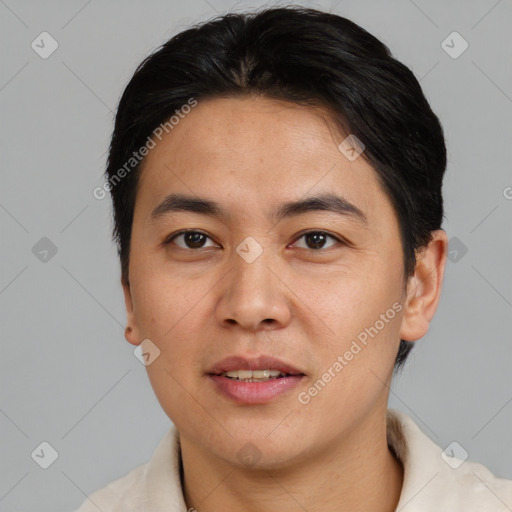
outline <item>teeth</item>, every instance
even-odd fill
[[[241,380],[251,382],[256,382],[265,381],[288,375],[280,372],[279,370],[274,370],[267,369],[263,370],[237,370],[225,372],[220,375],[237,380]]]

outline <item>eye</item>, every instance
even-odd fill
[[[307,244],[306,246],[297,246],[298,242],[294,242],[293,246],[296,247],[314,250],[325,249],[325,244],[326,240],[330,238],[332,240],[339,243],[343,243],[342,240],[324,231],[309,231],[302,234],[298,240],[300,240],[304,238]],[[326,247],[331,247],[334,244]]]
[[[200,231],[194,230],[185,230],[171,235],[165,239],[162,245],[166,246],[173,242],[179,247],[183,249],[188,249],[192,250],[218,246],[208,235]],[[315,251],[328,248],[337,243],[345,244],[343,240],[325,231],[309,231],[302,234],[293,245],[293,247],[308,249]],[[330,245],[325,245],[328,238],[334,242]],[[307,243],[301,246],[298,241],[302,239]],[[207,240],[212,241],[211,245],[205,245]],[[176,240],[181,240],[181,243],[177,243]]]
[[[207,235],[201,231],[185,230],[174,234],[167,238],[163,243],[163,245],[167,245],[176,240],[182,240],[182,244],[176,243],[177,246],[184,249],[200,249],[205,247],[209,247],[216,246],[215,242],[210,246],[206,246],[205,243],[207,239],[212,239]]]

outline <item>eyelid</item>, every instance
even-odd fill
[[[324,234],[330,237],[335,240],[340,244],[350,246],[350,242],[341,236],[331,232],[327,230],[318,228],[319,229],[307,229],[302,231],[297,234],[294,238],[293,245],[305,235],[313,233],[317,233]],[[317,250],[309,249],[313,252],[318,252],[326,251],[327,249],[322,248]]]
[[[198,233],[204,235],[218,245],[220,245],[206,232],[202,230],[198,229],[186,229],[182,230],[172,233],[165,237],[161,244],[164,247],[168,245],[176,238],[184,234],[191,233]],[[183,250],[187,250],[194,251],[194,249],[185,249]],[[177,246],[181,249],[184,248]]]
[[[339,235],[326,229],[322,228],[309,228],[299,232],[295,235],[296,239],[297,239],[306,234],[315,233],[320,233],[328,235],[332,237],[341,241],[345,240]]]

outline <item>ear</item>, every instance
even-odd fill
[[[140,345],[141,341],[140,334],[133,305],[133,300],[132,298],[130,284],[128,280],[121,277],[121,282],[123,290],[124,296],[127,315],[127,327],[125,331],[125,339],[130,343],[136,346]]]
[[[415,271],[408,281],[404,311],[400,331],[400,339],[408,341],[415,341],[424,336],[427,332],[431,321],[437,308],[440,299],[446,261],[448,244],[446,232],[441,229],[434,231],[432,239],[428,245],[417,253]]]

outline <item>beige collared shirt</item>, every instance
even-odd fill
[[[446,453],[425,434],[409,416],[393,409],[388,409],[387,424],[388,443],[400,459],[404,467],[404,480],[400,500],[396,510],[402,512],[512,512],[512,480],[497,478],[484,465],[450,456],[457,451],[449,448]],[[76,512],[161,512],[188,512],[182,493],[179,470],[180,458],[179,434],[174,424],[156,448],[150,461],[134,469],[126,475],[90,495]]]

